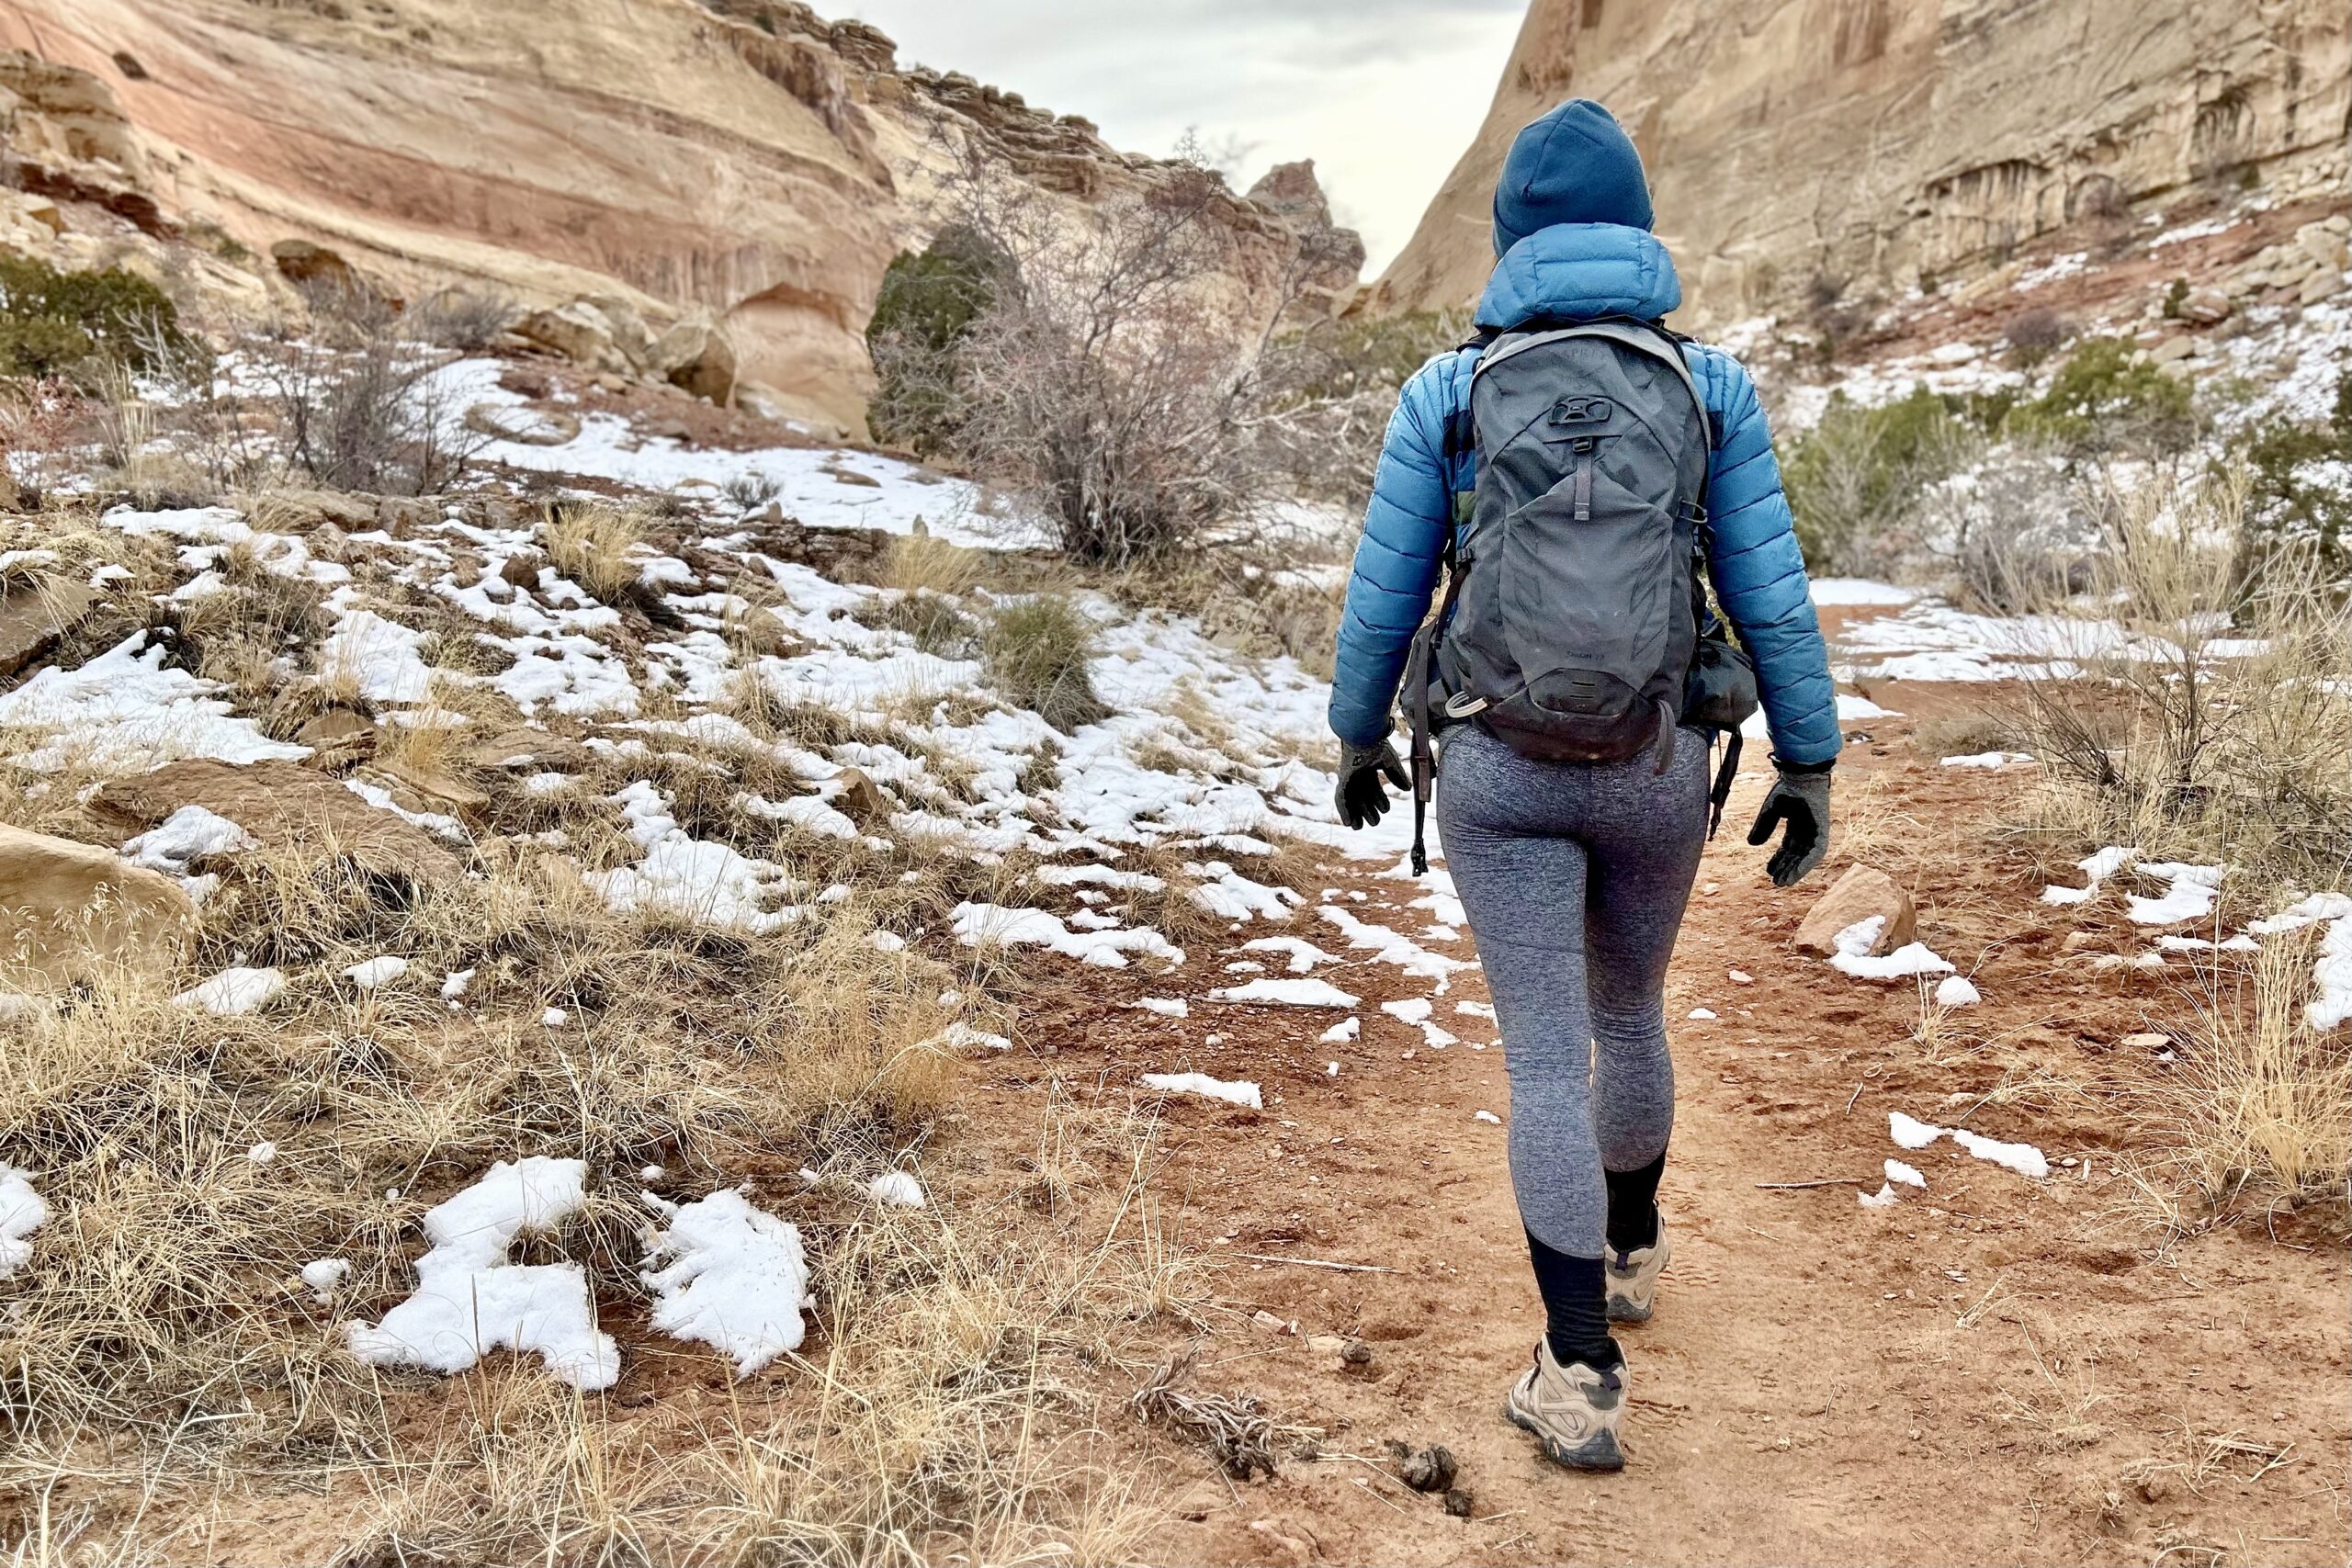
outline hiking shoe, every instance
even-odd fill
[[[1624,1368],[1603,1371],[1579,1361],[1564,1368],[1554,1357],[1548,1340],[1539,1340],[1533,1368],[1512,1387],[1505,1400],[1504,1414],[1513,1424],[1535,1436],[1547,1458],[1568,1469],[1616,1472],[1624,1466],[1617,1433],[1626,1398]]]
[[[1652,1245],[1629,1251],[1608,1250],[1605,1254],[1606,1310],[1609,1322],[1645,1322],[1651,1317],[1659,1279],[1670,1258],[1671,1249],[1662,1209],[1657,1212],[1657,1226]]]

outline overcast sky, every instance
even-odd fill
[[[1402,243],[1485,114],[1524,10],[1526,0],[816,0],[820,13],[862,17],[898,40],[900,62],[957,71],[1021,94],[1034,106],[1090,118],[1119,149],[1165,155],[1191,128],[1215,154],[1238,153],[1241,189],[1273,164],[1311,156],[1340,220],[1362,231],[1371,255],[1365,276],[1375,276]]]

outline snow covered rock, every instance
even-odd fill
[[[195,924],[191,899],[169,875],[131,863],[107,849],[14,828],[0,827],[0,908],[7,909],[10,941],[0,957],[16,983],[46,989],[122,967],[157,973],[167,967]]]
[[[127,824],[147,829],[166,822],[186,807],[198,806],[234,823],[266,851],[288,851],[305,859],[344,856],[365,869],[410,881],[455,881],[463,872],[453,853],[428,831],[393,811],[378,808],[334,776],[295,763],[266,760],[242,765],[201,758],[174,762],[141,774],[107,783],[92,798],[95,808]]]
[[[206,857],[232,854],[259,847],[258,841],[234,822],[199,805],[181,807],[156,827],[123,843],[122,854],[133,863],[176,877],[188,876],[195,863]]]
[[[1820,897],[1801,923],[1793,942],[1799,950],[1829,958],[1840,953],[1837,937],[1874,916],[1883,920],[1871,945],[1857,956],[1868,956],[1905,947],[1916,934],[1916,910],[1910,895],[1887,874],[1873,867],[1858,864],[1851,867]]]

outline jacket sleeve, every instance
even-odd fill
[[[1407,384],[1388,425],[1340,622],[1329,721],[1337,737],[1351,744],[1373,746],[1391,733],[1391,713],[1413,636],[1428,612],[1451,522],[1452,487],[1443,455],[1444,430],[1458,397],[1464,355],[1457,352],[1430,360]]]
[[[1747,370],[1731,355],[1694,344],[1690,352],[1721,434],[1711,461],[1709,503],[1712,528],[1709,566],[1717,598],[1755,666],[1763,712],[1777,758],[1807,766],[1830,761],[1841,750],[1835,686],[1764,411]]]

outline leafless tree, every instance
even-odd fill
[[[949,353],[885,367],[886,375],[929,377],[917,397],[944,411],[951,451],[978,478],[1008,492],[1051,525],[1068,558],[1119,567],[1190,546],[1249,536],[1295,488],[1287,460],[1298,422],[1324,400],[1276,393],[1268,378],[1282,357],[1272,351],[1324,260],[1310,234],[1288,248],[1268,287],[1244,290],[1231,266],[1234,197],[1216,175],[1194,163],[1163,166],[1136,190],[1084,211],[971,156],[943,186],[943,220],[993,261],[985,301]]]

